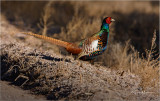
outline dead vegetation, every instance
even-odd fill
[[[43,33],[40,33],[45,36],[47,35],[48,28],[54,23],[49,21],[49,20],[53,13],[54,13],[54,9],[51,8],[52,1],[49,1],[45,6],[43,11],[44,11],[41,18],[40,19],[40,23],[38,23],[38,27],[43,31],[39,31]]]
[[[86,2],[85,4],[81,2],[39,2],[39,6],[43,7],[32,12],[31,11],[33,6],[36,7],[36,2],[32,2],[32,5],[27,9],[29,2],[24,2],[21,10],[12,5],[10,1],[7,6],[7,3],[3,1],[2,14],[11,14],[5,17],[9,20],[8,21],[13,23],[17,21],[16,25],[20,26],[24,29],[25,24],[31,28],[25,27],[25,28],[30,30],[48,35],[55,38],[71,42],[75,42],[90,36],[100,30],[101,20],[104,16],[112,16],[118,21],[110,26],[110,35],[108,47],[104,54],[95,60],[95,65],[89,64],[91,63],[74,60],[73,57],[57,54],[59,53],[63,53],[63,49],[48,44],[33,37],[20,35],[18,30],[16,35],[11,32],[17,30],[3,19],[2,24],[1,38],[2,40],[0,48],[2,64],[1,73],[2,80],[9,80],[25,89],[30,89],[36,94],[42,94],[48,97],[46,99],[63,100],[71,100],[75,99],[88,100],[101,100],[99,99],[108,100],[157,100],[159,92],[159,56],[158,52],[159,46],[159,37],[157,37],[159,32],[157,11],[156,7],[151,6],[149,2],[140,2],[137,5],[136,2],[114,2],[114,5],[111,10],[109,7],[105,6],[105,2]],[[24,11],[27,11],[28,19],[26,23],[24,19]],[[10,7],[15,11],[16,15],[12,15],[9,11]],[[34,19],[29,19],[30,14],[33,15]],[[129,7],[129,5],[130,3],[137,6]],[[119,3],[123,4],[123,7],[118,7]],[[139,12],[135,13],[138,8],[141,8]],[[113,5],[113,2],[108,2],[107,4]],[[30,22],[34,22],[31,24],[36,26],[30,26]],[[141,12],[146,9],[145,13]],[[128,7],[127,11],[126,11],[125,7]],[[17,5],[21,2],[16,2]],[[100,10],[98,6],[102,7]],[[52,11],[48,10],[52,8]],[[39,10],[39,13],[35,12]],[[38,22],[39,28],[37,25]]]
[[[123,71],[128,71],[135,74],[140,76],[142,80],[140,86],[144,89],[146,89],[154,87],[159,88],[158,86],[159,86],[159,53],[158,55],[156,50],[155,52],[156,44],[155,42],[156,38],[156,31],[154,31],[153,35],[151,48],[150,50],[146,50],[146,57],[140,56],[141,54],[137,51],[136,51],[132,45],[131,46],[128,40],[125,45],[126,46],[123,46],[119,44],[115,44],[111,45],[113,47],[109,47],[110,49],[110,51],[105,53],[104,56],[105,57],[112,57],[110,58],[103,58],[103,56],[102,55],[99,59],[102,59],[103,63],[107,63],[103,65],[109,65],[111,69]],[[102,60],[98,60],[100,61]],[[108,54],[109,53],[111,54]]]

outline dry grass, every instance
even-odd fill
[[[87,21],[83,18],[79,18],[81,17],[74,16],[72,20],[72,21],[67,24],[66,29],[64,28],[62,28],[62,32],[58,34],[55,34],[54,37],[61,38],[61,40],[69,41],[70,42],[76,42],[81,40],[94,34],[100,30],[100,26],[98,27],[95,25],[100,25],[101,23],[100,18],[99,20],[97,19],[96,18],[94,22],[91,22]]]
[[[155,52],[156,44],[155,42],[156,38],[156,31],[154,31],[153,35],[151,48],[150,50],[146,50],[146,54],[147,54],[146,58],[141,58],[140,53],[135,50],[134,47],[129,44],[129,42],[128,40],[124,47],[121,46],[123,45],[117,44],[111,46],[113,47],[109,47],[111,50],[107,52],[105,52],[104,56],[101,56],[102,61],[104,61],[103,63],[112,69],[123,71],[128,71],[137,75],[141,77],[141,87],[146,90],[147,89],[154,87],[152,88],[157,88],[159,85],[159,54],[154,54],[158,52],[156,50]],[[130,53],[129,50],[132,50]],[[103,58],[106,57],[108,58]],[[153,58],[156,57],[158,58]]]
[[[101,99],[108,100],[147,100],[156,98],[159,93],[158,91],[159,87],[159,56],[158,52],[159,40],[158,33],[159,31],[157,22],[158,20],[157,6],[153,6],[148,2],[128,2],[52,2],[44,2],[48,5],[43,5],[43,1],[39,3],[43,6],[40,10],[34,10],[39,12],[26,13],[29,17],[30,13],[34,19],[30,19],[26,24],[33,21],[34,23],[34,31],[49,35],[55,38],[71,42],[76,42],[94,34],[100,30],[101,22],[104,16],[113,16],[117,22],[111,24],[110,29],[110,36],[107,50],[100,56],[96,59],[97,65],[93,65],[81,61],[69,59],[68,57],[56,54],[60,49],[54,50],[56,48],[43,42],[41,44],[37,44],[37,39],[29,37],[21,36],[21,39],[15,35],[10,35],[13,29],[4,29],[6,32],[1,35],[3,40],[8,39],[12,40],[12,42],[18,42],[12,44],[9,42],[1,44],[2,72],[2,80],[11,80],[16,84],[21,85],[26,89],[30,89],[38,94],[44,94],[50,99],[74,99],[97,100]],[[30,3],[24,2],[22,11],[14,6],[10,3],[3,2],[3,8],[7,8],[2,11],[3,15],[9,14],[8,19],[12,18],[16,21],[21,21],[16,25],[25,24],[21,16],[25,17],[24,11],[31,10],[37,4],[33,2],[31,8],[26,9],[29,4]],[[7,13],[10,8],[8,5],[17,12],[15,17],[12,13]],[[139,53],[136,49],[144,50],[146,53]],[[152,92],[151,96],[143,92]],[[123,7],[118,7],[119,3],[123,4]],[[136,9],[140,9],[139,13],[135,13]],[[105,6],[106,4],[113,5],[113,7]],[[151,38],[154,29],[158,30],[153,33],[153,38]],[[41,27],[37,28],[37,23],[39,23]],[[136,5],[131,7],[130,4]],[[145,13],[141,12],[146,9]],[[138,43],[141,47],[137,46]],[[150,49],[145,51],[146,48]],[[33,48],[25,47],[29,46]],[[103,96],[107,96],[104,99]],[[125,40],[132,39],[129,41]],[[7,26],[12,26],[8,24]],[[144,6],[141,5],[144,3]],[[60,29],[60,31],[56,30]]]
[[[43,34],[42,35],[46,36],[47,34],[47,32],[49,28],[49,27],[54,23],[49,20],[53,13],[54,13],[54,9],[51,8],[51,6],[53,2],[51,1],[50,1],[45,5],[43,15],[42,13],[42,18],[40,18],[40,23],[38,23],[38,26],[42,31],[43,32],[39,31]]]
[[[158,46],[157,47],[155,40],[156,42],[156,29],[153,34],[152,42],[150,50],[146,50],[146,57],[143,57],[143,54],[141,54],[137,51],[135,50],[133,46],[129,43],[131,41],[127,41],[125,45],[124,46],[118,43],[109,45],[109,50],[106,51],[103,55],[104,56],[99,57],[99,61],[103,61],[102,64],[107,66],[111,68],[112,69],[124,71],[129,71],[132,73],[139,75],[142,79],[142,80],[141,84],[143,88],[156,87],[158,87],[159,79],[159,54],[156,53],[158,53],[157,50],[155,50]],[[153,79],[154,77],[154,81]]]

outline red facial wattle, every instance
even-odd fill
[[[109,24],[111,23],[111,17],[109,17],[106,19],[106,23]]]

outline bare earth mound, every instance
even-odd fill
[[[47,99],[58,100],[77,100],[75,99],[84,100],[95,100],[93,101],[102,100],[116,100],[120,101],[129,100],[158,100],[158,96],[153,93],[148,92],[148,93],[143,92],[139,86],[141,79],[137,76],[129,72],[118,71],[114,71],[106,67],[97,65],[91,65],[90,63],[77,60],[74,60],[71,56],[66,57],[55,53],[53,49],[48,51],[44,49],[39,49],[38,45],[33,47],[33,45],[29,45],[25,39],[29,36],[19,34],[20,31],[13,26],[9,24],[5,21],[3,21],[1,27],[1,42],[0,46],[2,63],[1,61],[2,68],[1,69],[1,74],[2,80],[6,80],[10,81],[14,84],[20,86],[24,89],[30,89],[34,94],[38,94],[46,95]],[[40,40],[32,37],[31,36],[32,40],[38,41]],[[17,34],[13,33],[14,30]]]

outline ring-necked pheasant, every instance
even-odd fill
[[[90,60],[101,54],[106,50],[108,42],[109,34],[109,25],[112,21],[116,21],[110,17],[107,17],[103,20],[100,31],[92,36],[92,37],[85,39],[80,42],[76,44],[75,43],[71,43],[63,41],[48,37],[36,34],[31,33],[23,32],[22,33],[34,36],[42,39],[52,43],[63,47],[67,49],[66,50],[74,55],[78,55],[78,58],[82,60]]]

